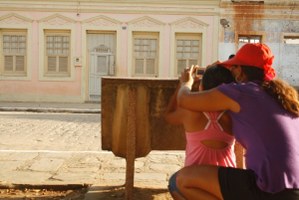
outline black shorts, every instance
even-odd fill
[[[232,168],[220,167],[218,174],[219,182],[224,200],[299,200],[299,189],[286,189],[278,193],[273,194],[265,192],[259,189],[256,184],[256,180],[254,172],[251,170],[247,170]]]

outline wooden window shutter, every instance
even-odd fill
[[[68,70],[68,57],[64,57],[60,56],[59,59],[59,72],[67,72]]]
[[[27,37],[26,30],[8,29],[1,29],[0,32],[2,43],[1,47],[2,49],[2,58],[4,65],[1,70],[3,70],[3,74],[5,75],[12,76],[25,76],[26,74],[26,61]]]
[[[23,56],[16,56],[16,71],[24,71],[25,59],[25,57]]]
[[[65,77],[70,75],[70,31],[68,30],[45,30],[45,55],[47,60],[46,61],[46,71],[45,75],[54,77],[55,76],[61,77]]]
[[[7,71],[11,71],[12,73],[13,69],[13,56],[4,56],[4,70]]]
[[[55,72],[56,70],[56,57],[54,56],[48,56],[48,71],[51,72]]]

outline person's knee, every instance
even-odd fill
[[[215,169],[213,168],[218,169],[213,166],[197,165],[192,165],[194,166],[190,166],[182,168],[176,176],[176,187],[180,190],[182,191],[183,189],[184,188],[192,186],[195,184],[198,186],[202,185],[202,183],[209,179],[209,176],[211,178],[214,173]]]
[[[174,173],[170,178],[169,181],[168,188],[171,193],[175,191],[177,191],[176,179],[177,175],[178,172]]]
[[[179,190],[184,187],[184,183],[186,179],[184,174],[184,170],[180,171],[176,176],[176,186],[178,189]]]
[[[170,193],[174,199],[184,199],[183,195],[182,195],[177,186],[177,178],[178,172],[175,173],[170,177],[169,182],[168,188]]]

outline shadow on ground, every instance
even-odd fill
[[[125,198],[125,186],[123,185],[119,185],[117,186],[92,186],[90,187],[88,192],[85,196],[85,200],[96,200],[100,199],[111,200],[124,200]],[[157,188],[156,188],[135,187],[134,186],[133,193],[133,200],[172,200],[172,199],[167,189]]]
[[[84,200],[88,187],[88,185],[32,185],[7,185],[9,186],[4,185],[0,185],[0,200],[12,199],[15,200]]]
[[[43,185],[39,186],[29,185],[18,185],[6,186],[0,185],[0,200],[5,200],[9,199],[18,200],[122,200],[126,199],[125,192],[125,185],[105,186],[76,185]],[[166,188],[135,187],[134,186],[132,200],[172,200],[172,199]]]

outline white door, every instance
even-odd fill
[[[89,101],[100,101],[101,95],[101,76],[110,76],[114,75],[115,67],[115,61],[114,57],[115,47],[115,33],[93,33],[88,35],[88,39],[89,61]]]

